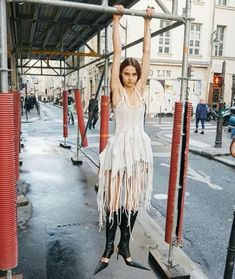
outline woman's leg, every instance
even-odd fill
[[[106,216],[106,243],[104,252],[95,270],[94,275],[98,273],[102,270],[108,266],[109,260],[114,251],[114,243],[117,226],[117,212],[115,212],[114,211],[112,220],[109,220],[109,216],[110,212],[107,211]]]
[[[129,248],[130,235],[133,229],[136,219],[138,212],[131,212],[130,215],[130,222],[128,225],[128,220],[129,216],[128,216],[127,212],[126,212],[122,210],[121,214],[121,224],[119,225],[121,232],[121,233],[120,241],[117,248],[117,254],[122,256],[128,266],[134,267],[142,269],[149,270],[149,269],[138,263],[132,260]]]
[[[131,260],[130,250],[129,249],[130,233],[132,232],[136,219],[138,212],[132,213],[134,212],[131,212],[130,217],[130,226],[128,223],[128,213],[122,210],[121,215],[121,224],[119,225],[121,232],[120,241],[118,245],[118,250],[119,254],[124,255],[126,259],[130,259]]]
[[[114,251],[114,243],[117,226],[117,212],[114,212],[113,215],[113,219],[111,220],[109,220],[109,212],[107,212],[106,219],[106,243],[105,250],[103,254],[102,258],[106,258],[109,259],[113,253]]]

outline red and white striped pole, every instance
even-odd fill
[[[0,93],[0,167],[0,241],[0,270],[10,270],[14,268],[18,265],[18,253],[17,230],[16,197],[16,152],[15,133],[14,110],[14,104],[13,93]]]
[[[110,97],[108,96],[103,96],[105,95],[101,96],[101,113],[100,130],[100,153],[103,151],[107,143],[109,135],[109,111]]]
[[[63,92],[63,131],[64,143],[60,143],[60,146],[64,148],[70,149],[72,147],[68,145],[67,146],[66,140],[68,136],[68,93],[65,89]]]

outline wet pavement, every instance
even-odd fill
[[[96,192],[94,186],[95,173],[86,158],[82,158],[83,164],[81,167],[73,166],[71,162],[71,152],[56,146],[52,146],[37,138],[28,138],[26,144],[24,152],[24,163],[22,169],[21,178],[30,183],[30,191],[27,196],[32,206],[32,214],[26,225],[24,230],[19,230],[19,265],[15,272],[23,274],[25,279],[32,279],[87,278],[91,278],[97,263],[103,251],[105,240],[103,229],[99,234],[98,227],[98,215],[96,201]],[[146,273],[146,271],[139,270],[127,267],[122,259],[116,260],[113,254],[109,267],[105,270],[96,276],[96,278],[146,278],[156,278],[155,274],[151,271]],[[148,266],[148,249],[155,244],[147,238],[137,225],[137,233],[134,229],[134,240],[132,250],[132,255],[144,264]]]
[[[103,228],[99,233],[95,185],[97,181],[97,170],[87,158],[81,154],[79,159],[83,161],[83,166],[74,166],[70,160],[74,155],[71,150],[64,149],[54,144],[49,143],[45,138],[27,136],[24,140],[25,147],[22,151],[23,164],[20,175],[21,182],[29,184],[29,191],[26,195],[30,205],[18,208],[18,217],[19,229],[18,233],[19,249],[19,266],[13,270],[13,274],[23,274],[24,279],[72,279],[105,278],[124,279],[161,278],[156,272],[155,268],[149,261],[149,251],[159,250],[163,256],[167,258],[168,247],[165,243],[163,231],[148,215],[139,216],[133,231],[134,240],[130,244],[133,259],[150,268],[150,272],[126,266],[122,258],[116,259],[115,253],[111,258],[109,266],[97,275],[93,277],[94,270],[103,252],[105,241],[105,232]],[[207,278],[201,271],[184,253],[180,248],[175,248],[174,255],[180,265],[185,268],[185,272],[191,274],[191,278]],[[31,114],[31,121],[38,121],[38,117]],[[116,243],[119,239],[119,232],[117,232]]]

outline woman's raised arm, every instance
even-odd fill
[[[145,85],[146,85],[149,73],[150,64],[150,60],[151,42],[151,33],[150,26],[151,16],[152,16],[154,12],[154,8],[150,7],[148,7],[146,11],[147,14],[145,18],[144,19],[144,33],[143,48],[143,52],[141,70],[141,75],[138,86],[142,94],[144,93]]]
[[[118,100],[120,98],[119,94],[120,82],[119,75],[120,69],[121,49],[122,51],[121,42],[119,28],[120,20],[122,16],[123,15],[118,14],[114,14],[113,17],[113,31],[112,35],[113,45],[113,49],[114,53],[112,67],[111,71],[110,88],[112,92],[112,101],[114,105]],[[115,6],[119,12],[123,12],[124,9],[122,5],[115,5]]]

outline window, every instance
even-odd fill
[[[189,54],[194,55],[199,55],[200,53],[200,46],[201,28],[201,24],[193,23],[191,25],[190,35],[189,50]]]
[[[223,26],[217,26],[216,35],[215,53],[215,56],[223,56],[223,52],[224,38],[224,33],[225,27]]]
[[[159,40],[159,53],[163,53],[168,54],[170,53],[170,31],[166,31],[168,32],[165,32],[161,34],[160,33]],[[170,23],[169,21],[161,20],[160,21],[160,28],[163,28],[169,25]]]
[[[226,5],[227,4],[227,0],[217,0],[217,4],[220,5]]]

